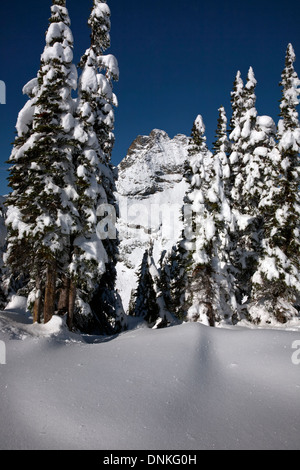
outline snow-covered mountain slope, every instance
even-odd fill
[[[180,213],[187,185],[183,178],[184,166],[186,161],[189,137],[179,134],[172,139],[163,131],[155,129],[147,136],[139,136],[132,144],[125,159],[121,162],[118,168],[117,194],[120,210],[120,217],[118,225],[120,240],[120,261],[117,267],[118,274],[117,287],[123,300],[125,310],[127,309],[131,293],[136,286],[136,273],[141,263],[144,252],[149,246],[151,240],[154,244],[153,258],[158,264],[162,251],[171,249],[177,241],[181,233],[182,225],[180,219]]]
[[[71,334],[60,317],[55,317],[46,325],[30,325],[20,303],[19,315],[11,312],[0,313],[0,338],[6,346],[6,364],[0,366],[0,449],[63,449],[136,450],[141,449],[164,450],[233,449],[300,449],[300,398],[299,331],[270,330],[237,328],[231,329],[210,328],[198,323],[189,323],[160,330],[145,328],[131,329],[115,338],[101,337],[94,338]]]

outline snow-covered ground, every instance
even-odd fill
[[[214,329],[199,324],[191,323],[160,330],[152,330],[140,325],[131,325],[128,331],[116,337],[94,337],[70,334],[65,327],[62,319],[54,317],[48,325],[31,325],[21,299],[16,298],[5,312],[0,313],[0,339],[6,348],[6,364],[0,365],[0,449],[74,449],[135,450],[260,449],[300,449],[300,365],[296,365],[300,356],[295,346],[300,345],[300,329],[290,324],[286,329],[254,329],[242,327],[227,329]]]

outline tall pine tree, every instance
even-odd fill
[[[119,72],[117,61],[113,55],[103,55],[106,50],[110,45],[110,10],[105,0],[94,0],[94,5],[88,22],[91,28],[91,45],[82,58],[80,64],[82,72],[79,82],[79,91],[76,123],[74,136],[78,143],[76,151],[76,165],[77,171],[76,180],[79,196],[78,207],[82,229],[74,241],[74,249],[72,257],[71,271],[73,283],[77,285],[77,308],[79,312],[84,307],[93,311],[102,330],[111,332],[111,326],[121,328],[122,318],[118,318],[117,307],[119,300],[115,290],[117,243],[116,233],[99,233],[97,227],[103,216],[112,211],[112,220],[117,214],[117,207],[114,194],[115,188],[115,181],[114,172],[110,161],[114,140],[113,130],[114,126],[114,112],[113,107],[117,105],[117,100],[112,89],[112,81],[118,79]]]
[[[190,158],[188,163],[189,167],[187,180],[191,183],[187,192],[185,200],[185,225],[183,246],[186,251],[186,255],[183,258],[187,275],[186,305],[188,307],[187,316],[188,320],[205,322],[212,326],[215,324],[216,316],[213,308],[214,294],[211,260],[212,254],[212,242],[215,232],[214,224],[210,213],[205,203],[205,199],[213,170],[213,161],[212,154],[207,148],[203,118],[199,115],[194,122],[191,138],[189,153]]]
[[[249,169],[252,165],[254,148],[256,144],[252,138],[252,133],[255,129],[256,123],[257,111],[255,106],[256,102],[255,90],[257,82],[252,67],[250,67],[248,73],[247,81],[244,87],[239,72],[236,80],[235,89],[232,95],[232,112],[233,116],[231,121],[232,129],[230,136],[232,143],[230,158],[231,168],[231,191],[230,200],[235,222],[234,230],[230,233],[231,241],[231,263],[234,268],[237,282],[237,296],[239,303],[245,303],[245,301],[250,299],[251,289],[251,278],[255,270],[257,259],[258,240],[257,235],[259,229],[256,217],[257,213],[249,204],[250,199],[247,190],[247,179],[249,179]]]
[[[228,121],[225,109],[222,105],[218,111],[219,113],[216,132],[215,141],[213,144],[213,153],[218,155],[221,161],[222,167],[222,180],[224,188],[225,195],[230,199],[230,180],[231,172],[229,158],[231,146],[228,136],[228,130],[227,125]]]
[[[300,215],[299,187],[300,181],[299,153],[300,145],[300,127],[297,107],[299,103],[300,81],[294,69],[295,55],[292,45],[288,44],[285,63],[281,81],[282,93],[280,108],[280,118],[277,135],[278,141],[276,148],[270,154],[269,169],[265,193],[261,205],[265,217],[264,230],[263,251],[257,271],[253,278],[254,291],[253,296],[269,321],[275,320],[284,323],[288,320],[298,315],[294,307],[300,292],[300,229],[299,225]],[[253,308],[252,316],[258,311]],[[256,316],[261,319],[259,312]]]
[[[129,315],[140,318],[146,321],[149,325],[153,326],[159,318],[160,310],[157,301],[157,294],[152,273],[151,274],[152,256],[153,245],[150,248],[145,251],[138,274],[138,285],[131,302],[131,308],[129,312]]]
[[[77,224],[77,211],[74,205],[77,196],[73,186],[73,169],[72,154],[73,144],[71,134],[74,106],[71,93],[77,86],[77,72],[73,62],[73,38],[70,28],[70,21],[64,0],[53,0],[50,23],[46,36],[46,45],[41,58],[41,63],[37,78],[27,88],[31,101],[23,110],[24,115],[18,120],[18,134],[10,160],[11,166],[10,184],[13,190],[8,199],[8,248],[7,261],[13,271],[23,271],[25,265],[31,280],[35,285],[31,298],[33,302],[34,321],[38,321],[43,309],[44,322],[49,322],[55,310],[57,276],[66,268],[70,246],[70,236]]]

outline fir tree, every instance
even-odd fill
[[[160,289],[163,294],[164,300],[167,310],[177,318],[177,319],[182,321],[186,319],[187,309],[186,297],[187,283],[187,276],[185,258],[187,254],[186,250],[183,248],[181,239],[168,253],[165,253],[161,260],[159,284]]]
[[[49,321],[55,312],[56,292],[56,281],[59,272],[65,269],[70,246],[70,235],[77,223],[77,212],[73,202],[77,196],[73,190],[72,141],[70,134],[73,120],[73,102],[70,92],[77,87],[77,73],[73,62],[73,39],[70,27],[70,21],[64,0],[53,0],[50,23],[46,36],[46,45],[42,55],[40,68],[36,81],[31,82],[30,91],[31,102],[26,108],[26,123],[18,128],[18,134],[10,160],[12,165],[10,182],[13,191],[8,199],[8,263],[13,271],[22,271],[26,265],[31,279],[35,280],[34,297],[34,320],[38,321],[44,303],[44,322]]]
[[[190,164],[190,187],[187,193],[185,201],[188,205],[188,209],[190,212],[190,217],[186,220],[185,233],[186,240],[183,245],[188,254],[183,258],[187,274],[187,288],[186,297],[190,305],[187,314],[188,319],[195,321],[203,321],[209,323],[212,327],[215,323],[216,318],[213,308],[213,298],[214,296],[211,264],[212,250],[213,249],[212,240],[215,232],[215,228],[211,216],[205,203],[205,198],[210,184],[213,167],[212,153],[208,149],[206,144],[205,129],[202,116],[198,116],[194,123],[189,151],[190,157],[189,166]]]
[[[246,164],[253,149],[252,143],[249,138],[255,126],[257,113],[255,106],[256,100],[255,92],[256,82],[251,66],[248,73],[248,79],[242,93],[241,89],[242,83],[240,78],[239,82],[239,93],[233,100],[233,117],[230,124],[235,126],[230,135],[230,138],[233,142],[230,156],[230,160],[232,169],[232,189],[231,196],[233,207],[242,215],[245,211],[246,203],[241,196],[244,188],[244,184],[246,176]],[[238,97],[238,104],[234,102]]]
[[[110,11],[106,1],[94,0],[94,5],[88,22],[91,28],[91,45],[82,58],[80,64],[82,71],[79,83],[79,91],[76,123],[74,135],[78,142],[76,157],[77,176],[76,181],[80,198],[78,205],[82,229],[74,241],[75,248],[72,256],[71,273],[75,283],[81,288],[77,290],[78,303],[77,308],[79,314],[80,306],[90,304],[102,331],[111,331],[110,324],[114,324],[114,329],[120,328],[122,320],[117,318],[117,301],[115,287],[117,247],[117,238],[108,234],[98,234],[97,227],[99,222],[106,213],[105,207],[110,206],[117,215],[117,208],[114,194],[115,190],[115,181],[114,172],[110,161],[114,140],[113,130],[114,124],[114,114],[113,107],[117,105],[117,100],[112,90],[112,81],[118,79],[118,67],[116,59],[111,55],[104,55],[105,50],[110,46]],[[105,208],[100,215],[101,207]]]
[[[233,266],[231,265],[230,252],[232,250],[230,233],[234,228],[234,219],[231,208],[230,201],[229,183],[230,179],[230,167],[228,159],[228,154],[230,147],[227,135],[227,119],[224,107],[220,107],[219,112],[218,126],[216,133],[216,139],[213,145],[213,171],[211,176],[210,185],[206,193],[205,203],[208,211],[211,215],[215,229],[215,234],[213,238],[213,245],[211,263],[215,294],[214,308],[217,316],[218,311],[221,318],[234,324],[238,318],[238,312],[235,294],[236,282]]]
[[[188,188],[184,198],[181,216],[181,220],[183,225],[182,236],[172,250],[161,259],[161,271],[159,284],[163,295],[166,307],[170,313],[180,320],[186,319],[188,311],[193,302],[193,296],[190,287],[193,274],[194,264],[193,256],[195,252],[195,231],[197,223],[196,214],[192,209],[196,189],[200,187],[205,176],[204,165],[204,156],[210,156],[206,143],[205,129],[202,116],[198,115],[193,124],[188,152],[188,158],[185,165],[184,172],[184,177],[188,185]]]
[[[260,205],[264,215],[264,227],[263,252],[256,272],[253,278],[254,291],[252,296],[257,303],[250,312],[260,322],[263,311],[269,322],[274,320],[284,323],[288,320],[298,315],[294,305],[300,292],[300,271],[299,258],[300,235],[299,226],[300,205],[299,196],[300,170],[299,166],[300,128],[297,107],[299,103],[298,97],[300,93],[300,81],[294,69],[295,55],[292,45],[288,44],[285,66],[280,84],[282,88],[282,97],[280,107],[280,120],[278,124],[278,144],[268,156],[268,175],[263,197]]]
[[[300,127],[297,107],[299,103],[300,85],[300,81],[293,65],[296,59],[295,53],[291,44],[289,44],[287,49],[285,67],[282,76],[281,86],[282,88],[282,97],[280,107],[280,120],[278,124],[278,149],[281,157],[280,166],[280,174],[277,180],[279,190],[277,198],[279,210],[277,214],[278,224],[276,224],[276,237],[277,244],[282,250],[286,256],[298,267],[297,259],[299,262],[299,212],[300,208],[299,201],[299,176],[300,172],[299,163],[300,137]]]
[[[28,140],[30,143],[30,137],[32,133],[33,119],[38,91],[38,84],[37,77],[26,84],[23,88],[23,94],[28,96],[28,100],[21,111],[19,112],[16,125],[17,135],[11,155],[9,163],[13,161],[14,163],[13,171],[10,175],[14,190],[9,196],[6,201],[6,205],[10,204],[14,204],[14,201],[21,201],[21,195],[24,195],[28,184],[30,173],[30,164],[24,156],[24,152],[28,150]],[[28,284],[29,268],[30,263],[27,262],[28,251],[25,247],[25,240],[23,236],[22,244],[18,243],[19,231],[19,210],[15,207],[11,205],[9,211],[5,211],[6,215],[4,219],[6,224],[11,223],[11,227],[8,231],[6,248],[4,256],[4,260],[7,267],[5,270],[6,275],[5,284],[5,289],[8,293],[10,291],[17,292],[22,287],[26,288]],[[10,251],[14,252],[13,256],[9,256]],[[29,293],[27,288],[26,296]]]
[[[233,90],[231,93],[231,98],[232,116],[230,122],[230,127],[231,139],[235,141],[239,137],[240,131],[239,129],[240,125],[240,120],[242,112],[244,105],[244,84],[241,76],[241,72],[239,70],[236,75],[235,80],[233,86]],[[236,134],[232,135],[232,133],[233,132]]]
[[[236,191],[236,184],[241,173],[242,163],[242,154],[240,141],[242,126],[241,120],[244,109],[244,85],[240,71],[238,71],[234,83],[233,92],[232,90],[231,96],[232,116],[230,122],[230,132],[229,136],[230,142],[230,153],[229,157],[230,169],[229,194],[231,202],[231,206],[234,208],[239,201]]]
[[[230,178],[231,174],[229,158],[231,146],[228,136],[227,123],[228,122],[226,113],[225,109],[222,105],[218,110],[219,112],[216,134],[215,135],[215,141],[213,144],[213,154],[216,155],[217,153],[222,165],[222,179],[224,190],[226,196],[230,201]]]
[[[180,304],[173,307],[177,310],[183,308],[181,316],[187,317],[189,309],[193,306],[193,295],[192,282],[195,267],[194,256],[196,249],[195,245],[196,237],[195,233],[199,222],[197,215],[193,207],[194,200],[197,192],[201,187],[206,176],[204,162],[204,156],[209,152],[206,144],[205,129],[202,116],[198,115],[193,124],[189,146],[188,153],[189,158],[186,163],[185,174],[185,178],[188,184],[188,188],[185,195],[182,213],[183,227],[182,239],[178,242],[178,250],[180,254],[179,268],[183,274],[182,293],[177,294],[178,301],[180,298]]]
[[[151,272],[150,265],[151,267],[151,261],[152,249],[150,249],[145,251],[138,274],[138,286],[131,303],[132,307],[129,313],[130,315],[144,319],[149,324],[153,326],[160,316],[160,310],[157,301],[157,295],[153,278]]]
[[[260,228],[260,222],[257,216],[257,208],[254,203],[254,199],[249,197],[249,182],[251,178],[248,175],[253,176],[253,157],[256,144],[252,134],[255,130],[257,114],[255,89],[257,84],[252,67],[250,67],[246,84],[242,87],[242,83],[239,73],[237,81],[239,85],[237,88],[238,92],[234,92],[232,101],[233,109],[233,113],[232,126],[234,126],[229,138],[233,140],[230,157],[231,169],[231,190],[230,201],[235,221],[234,230],[230,232],[231,242],[231,264],[234,268],[234,272],[237,282],[237,296],[239,303],[245,303],[245,300],[249,300],[251,292],[251,278],[255,270],[257,261],[257,251],[259,247],[259,242],[258,235]]]

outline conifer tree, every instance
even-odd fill
[[[232,115],[230,122],[230,134],[229,136],[231,148],[230,157],[230,188],[231,198],[234,200],[235,181],[238,176],[240,172],[241,166],[241,161],[240,148],[238,144],[239,139],[241,134],[241,118],[244,107],[244,84],[241,75],[240,71],[238,71],[234,82],[233,89],[231,93],[231,97]]]
[[[262,246],[263,250],[256,273],[253,277],[253,297],[257,303],[251,310],[251,314],[260,322],[263,311],[269,322],[274,320],[284,323],[288,320],[298,315],[294,305],[300,292],[300,264],[299,260],[300,234],[299,226],[300,206],[299,193],[300,173],[299,160],[300,138],[300,127],[297,106],[299,102],[298,97],[300,93],[300,81],[294,69],[295,55],[292,45],[288,44],[285,65],[281,79],[282,95],[280,109],[280,120],[278,124],[278,141],[277,145],[270,154],[267,161],[269,169],[264,190],[264,194],[260,206],[264,215],[264,237]]]
[[[229,238],[228,233],[232,226],[232,215],[229,203],[225,193],[223,178],[223,168],[227,177],[229,177],[229,172],[227,156],[225,152],[226,146],[226,116],[224,108],[220,108],[219,126],[217,132],[217,139],[214,144],[215,154],[211,154],[207,148],[202,147],[203,162],[202,177],[195,179],[201,183],[195,186],[193,193],[189,197],[192,202],[192,210],[195,214],[194,229],[194,245],[192,254],[193,264],[192,274],[189,279],[188,291],[192,300],[192,304],[188,311],[188,319],[204,321],[213,326],[218,322],[225,319],[231,322],[235,322],[237,318],[237,311],[234,290],[234,284],[232,276],[229,270]]]
[[[192,304],[193,300],[193,296],[190,287],[193,274],[194,264],[193,256],[195,252],[195,229],[197,222],[195,213],[192,209],[196,189],[201,187],[202,181],[205,177],[204,164],[204,158],[211,155],[206,144],[205,129],[202,116],[198,115],[193,124],[186,163],[184,170],[184,177],[187,183],[187,190],[184,198],[181,216],[181,220],[183,225],[182,235],[180,239],[170,252],[165,254],[161,261],[161,268],[159,284],[160,288],[163,293],[164,301],[167,309],[174,317],[180,320],[186,319],[188,311]]]
[[[300,208],[299,201],[299,181],[300,173],[299,162],[300,140],[300,129],[299,118],[297,107],[299,103],[300,87],[300,81],[293,65],[296,59],[295,53],[291,43],[287,47],[285,66],[280,84],[282,88],[282,95],[280,107],[280,120],[278,124],[278,148],[280,155],[280,174],[277,180],[279,190],[277,198],[278,204],[278,208],[276,229],[276,238],[278,246],[282,249],[285,255],[298,267],[297,258],[299,261],[299,212]]]
[[[22,239],[22,245],[18,242],[19,232],[18,228],[19,224],[19,212],[17,206],[13,206],[14,202],[20,200],[22,193],[24,198],[28,183],[31,179],[31,165],[24,154],[28,149],[28,140],[30,143],[30,137],[32,133],[33,119],[38,91],[38,84],[37,77],[26,84],[23,88],[23,94],[28,96],[28,100],[18,115],[16,126],[17,134],[9,163],[14,162],[13,171],[10,176],[14,191],[9,196],[6,201],[6,205],[11,204],[9,210],[5,211],[6,215],[4,219],[7,226],[11,222],[10,230],[7,230],[7,246],[3,257],[6,265],[6,291],[17,291],[24,286],[28,293],[26,286],[28,284],[29,268],[30,263],[28,261],[29,250],[25,246],[25,238]],[[9,256],[11,249],[15,255]],[[39,320],[37,315],[34,320]],[[34,284],[32,287],[34,292]],[[20,246],[18,250],[18,243]]]
[[[76,123],[74,135],[78,142],[76,153],[76,162],[77,172],[76,183],[78,188],[79,198],[78,207],[82,229],[75,240],[71,268],[73,282],[81,287],[77,291],[77,309],[79,313],[82,307],[89,309],[88,304],[96,316],[102,330],[110,329],[110,323],[119,328],[121,320],[116,318],[117,305],[119,301],[116,296],[115,288],[117,245],[116,235],[112,237],[108,234],[98,234],[97,227],[99,222],[106,212],[105,207],[109,205],[112,210],[117,214],[117,208],[114,194],[115,188],[115,179],[113,169],[110,161],[114,140],[113,130],[114,124],[114,114],[113,107],[117,105],[117,100],[112,90],[112,81],[118,79],[118,65],[114,56],[103,54],[110,45],[110,10],[105,0],[94,0],[94,5],[88,22],[91,28],[91,45],[82,58],[80,64],[82,72],[79,82],[79,91]],[[102,206],[105,210],[99,211]]]
[[[231,93],[231,98],[232,114],[230,122],[230,133],[234,132],[237,134],[235,138],[232,135],[231,138],[235,141],[239,136],[240,132],[238,129],[242,112],[244,105],[244,83],[241,76],[241,72],[239,70],[236,75],[235,80],[233,86],[233,90]]]
[[[187,314],[188,320],[206,322],[212,326],[215,324],[215,313],[213,309],[213,299],[214,295],[211,265],[212,249],[212,240],[215,232],[215,228],[211,216],[205,203],[205,198],[210,184],[213,168],[213,163],[212,154],[208,149],[206,144],[205,129],[202,116],[198,115],[193,126],[189,153],[190,157],[189,164],[190,168],[189,175],[190,187],[187,192],[185,202],[190,213],[190,217],[185,220],[185,239],[183,246],[188,254],[182,258],[184,259],[187,276],[187,287],[186,296],[189,306]]]
[[[218,110],[219,114],[217,124],[217,128],[215,136],[215,141],[213,144],[213,154],[216,155],[217,153],[222,165],[222,182],[224,190],[225,195],[230,203],[231,197],[231,188],[230,184],[231,180],[231,168],[229,159],[231,148],[231,144],[229,140],[228,134],[228,130],[227,126],[228,122],[226,113],[225,109],[222,105]]]
[[[29,86],[31,102],[26,108],[25,125],[19,125],[18,134],[10,160],[11,168],[10,184],[13,190],[8,199],[8,263],[14,271],[22,270],[27,267],[31,280],[35,282],[34,295],[34,320],[38,321],[43,307],[45,323],[50,320],[55,311],[56,291],[56,284],[58,273],[65,269],[70,246],[70,235],[77,224],[77,213],[74,203],[77,197],[73,187],[72,142],[71,133],[74,105],[70,92],[77,87],[77,72],[73,62],[73,40],[67,8],[64,0],[53,0],[50,23],[46,36],[46,44],[42,57],[37,79]],[[32,119],[27,117],[32,112]]]
[[[212,217],[215,229],[215,234],[213,238],[213,246],[211,263],[212,265],[212,276],[214,281],[215,297],[215,311],[221,312],[220,317],[231,323],[235,323],[238,319],[238,312],[235,294],[236,282],[233,266],[231,264],[230,253],[232,248],[230,234],[234,227],[234,219],[230,204],[230,167],[228,157],[230,146],[227,135],[227,119],[224,107],[220,107],[219,112],[218,126],[216,133],[216,139],[213,145],[213,170],[209,188],[206,194],[206,205],[208,210]]]
[[[237,282],[237,296],[239,303],[243,303],[250,298],[251,290],[251,278],[255,270],[257,259],[259,223],[257,216],[257,211],[254,206],[251,207],[247,181],[250,181],[249,177],[253,163],[253,154],[256,144],[252,133],[255,131],[257,112],[255,105],[256,101],[255,89],[257,84],[252,67],[250,67],[246,84],[242,87],[242,83],[239,72],[236,81],[239,86],[236,85],[232,100],[233,110],[232,126],[234,126],[229,138],[233,140],[230,157],[231,169],[231,205],[235,221],[235,225],[234,229],[231,233],[231,263],[235,270],[235,275]]]
[[[246,175],[245,166],[253,148],[249,138],[255,126],[257,113],[255,106],[256,100],[255,92],[256,82],[252,68],[250,67],[246,84],[242,91],[242,82],[240,78],[238,81],[238,92],[234,93],[232,102],[233,108],[233,117],[230,124],[235,126],[230,135],[230,138],[233,142],[230,158],[232,170],[232,192],[231,194],[233,207],[242,215],[245,211],[245,202],[241,197],[243,191]]]
[[[165,253],[161,260],[161,264],[159,282],[160,289],[163,294],[165,304],[168,311],[177,319],[182,321],[186,319],[187,309],[186,295],[187,289],[187,276],[185,259],[183,258],[187,257],[187,251],[183,248],[182,239],[167,253]]]
[[[151,263],[152,249],[151,247],[145,251],[138,274],[138,285],[131,303],[132,306],[129,312],[130,315],[144,319],[149,324],[153,326],[158,319],[160,311],[157,301],[157,296],[153,278],[150,270]]]
[[[239,70],[236,76],[231,94],[231,100],[232,114],[230,122],[230,132],[229,136],[230,146],[229,162],[230,172],[229,182],[227,188],[227,195],[233,215],[240,201],[237,195],[236,185],[238,182],[240,177],[242,165],[241,166],[242,154],[239,142],[241,134],[241,119],[244,106],[244,83],[241,76],[241,72]],[[231,248],[230,255],[230,263],[233,268],[233,273],[234,277],[238,278],[240,271],[240,253],[238,252],[239,234],[236,225],[236,219],[230,233],[230,244]],[[237,296],[238,301],[241,302],[242,296],[241,294]],[[236,286],[237,295],[238,293],[238,286]]]

